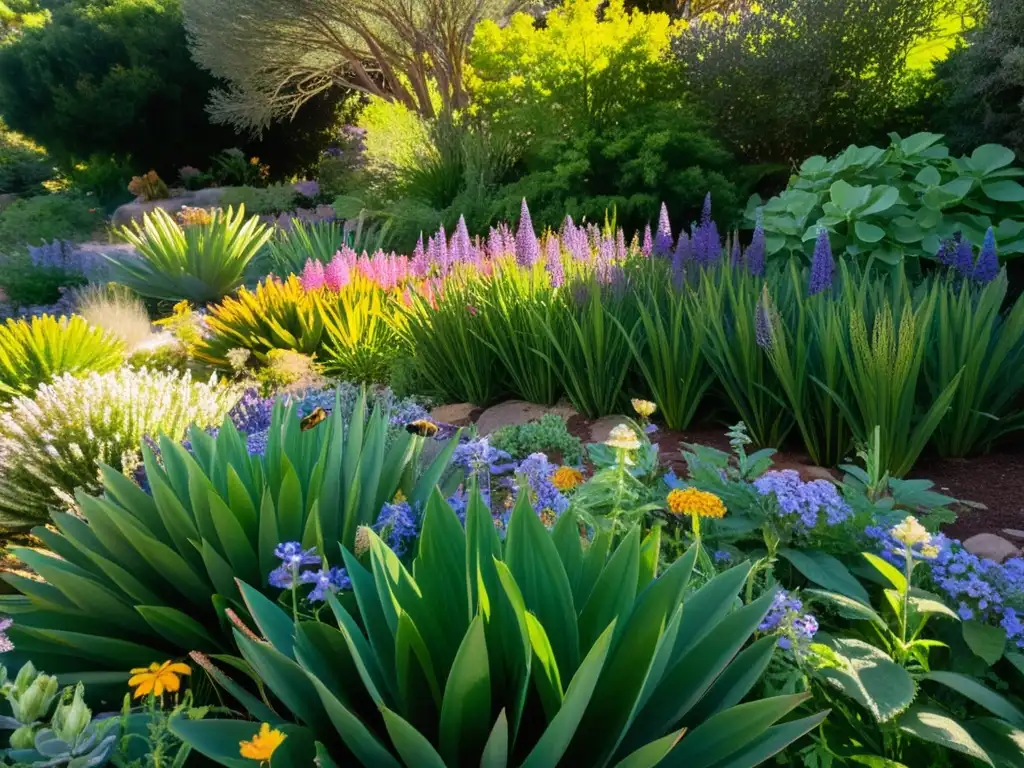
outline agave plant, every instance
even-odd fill
[[[246,219],[244,206],[214,211],[209,223],[183,227],[163,209],[157,208],[145,215],[141,224],[133,221],[132,228],[123,227],[118,235],[138,251],[139,259],[116,259],[110,256],[112,281],[128,285],[142,295],[174,301],[185,299],[197,303],[216,301],[238,288],[243,282],[247,267],[272,235],[273,230],[254,216]]]
[[[34,531],[58,559],[27,548],[16,551],[44,582],[8,573],[3,576],[19,594],[0,597],[0,611],[19,616],[8,633],[17,648],[11,655],[30,657],[53,671],[121,670],[149,664],[153,659],[180,657],[192,650],[223,651],[231,646],[222,624],[227,608],[244,613],[233,578],[265,587],[274,564],[274,547],[280,541],[299,541],[335,559],[340,545],[352,546],[357,525],[373,523],[383,503],[401,490],[412,503],[423,503],[446,469],[455,442],[447,444],[424,469],[419,465],[424,439],[401,431],[387,446],[387,422],[378,408],[365,416],[365,394],[361,394],[346,430],[338,409],[316,428],[303,430],[292,405],[276,404],[264,456],[249,456],[245,440],[227,419],[215,437],[195,428],[190,432],[191,452],[165,437],[159,441],[160,459],[147,446],[144,461],[152,496],[112,468],[102,467],[104,494],[98,498],[78,492],[80,515],[54,513],[55,530],[40,527]]]
[[[57,318],[51,315],[41,315],[30,320],[8,319],[0,329],[0,398],[32,393],[38,385],[62,373],[78,374],[94,371],[101,373],[115,369],[123,363],[125,354],[124,345],[117,337],[89,324],[79,316]]]
[[[468,506],[465,528],[438,492],[428,502],[417,556],[410,569],[369,530],[363,561],[346,549],[343,554],[355,595],[329,596],[331,617],[297,622],[252,587],[240,586],[258,633],[234,631],[238,649],[289,718],[303,725],[285,737],[287,764],[308,764],[316,753],[320,765],[425,766],[689,766],[756,766],[823,721],[824,713],[779,722],[808,697],[796,694],[744,701],[773,656],[775,640],[768,636],[748,644],[773,599],[771,593],[745,606],[736,599],[750,566],[737,566],[694,590],[687,587],[698,551],[696,546],[658,576],[659,531],[642,540],[636,527],[615,546],[603,533],[588,547],[582,546],[578,518],[565,512],[550,534],[523,496],[512,514],[503,543],[482,498],[476,494]],[[193,748],[224,765],[239,766],[237,738],[259,726],[223,720],[177,721],[171,728]],[[248,696],[255,718],[281,721],[260,702]]]
[[[293,275],[283,281],[270,277],[257,285],[254,292],[244,288],[235,296],[224,298],[223,302],[210,306],[207,321],[209,333],[197,342],[194,355],[199,359],[223,369],[231,369],[227,354],[233,349],[240,348],[251,351],[258,361],[265,363],[267,354],[274,349],[289,350],[312,356],[320,349],[324,330],[322,314],[313,295],[304,289],[298,277]]]

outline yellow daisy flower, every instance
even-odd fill
[[[584,482],[584,475],[578,470],[569,466],[561,466],[552,474],[551,481],[555,488],[561,491],[566,491],[574,488]]]
[[[269,761],[275,751],[287,737],[281,731],[274,729],[267,723],[262,723],[258,732],[249,742],[244,740],[239,743],[241,757],[259,761]]]
[[[725,516],[727,511],[725,505],[717,495],[690,487],[683,489],[674,489],[666,496],[669,509],[673,514],[680,515],[684,514],[692,516],[714,518],[719,519]]]
[[[656,411],[657,407],[655,403],[650,401],[634,398],[630,401],[635,412],[642,418],[649,418]]]
[[[159,697],[165,692],[177,692],[180,687],[179,675],[190,675],[191,671],[189,665],[168,661],[161,663],[154,662],[147,668],[136,668],[131,670],[131,677],[128,682],[129,687],[136,687],[134,698],[141,698],[151,693]]]

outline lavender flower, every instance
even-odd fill
[[[344,568],[336,568],[322,569],[315,571],[306,571],[300,574],[300,584],[314,584],[314,587],[306,598],[312,602],[321,602],[325,600],[328,593],[334,593],[340,590],[351,588],[351,582]]]
[[[958,239],[959,235],[952,238],[942,241],[936,255],[936,260],[948,268],[954,267],[958,245]]]
[[[623,230],[620,226],[616,231],[615,248],[615,255],[618,260],[623,260],[627,257],[627,252]]]
[[[808,291],[808,296],[813,296],[827,290],[831,290],[834,275],[835,267],[827,230],[823,226],[819,230],[812,258]]]
[[[672,254],[673,240],[670,222],[667,207],[663,201],[661,206],[657,231],[654,239],[653,250],[654,255],[660,257],[667,257]]]
[[[470,261],[472,257],[472,246],[464,216],[460,215],[455,232],[453,235],[450,248],[452,261],[456,263]]]
[[[711,223],[712,203],[711,193],[707,191],[703,204],[700,222],[700,226],[706,226]]]
[[[265,431],[270,428],[274,398],[262,398],[256,388],[249,388],[243,394],[241,398],[231,410],[228,415],[232,422],[239,431],[247,435]]]
[[[497,449],[490,445],[488,436],[474,440],[470,440],[459,444],[453,453],[451,461],[452,465],[462,469],[468,473],[478,475],[484,470],[494,474],[500,474],[514,468],[513,464],[503,462],[511,462],[511,457],[507,452]]]
[[[962,236],[958,244],[954,260],[953,267],[961,278],[969,278],[973,276],[974,268],[974,260],[973,249],[970,242],[966,238]]]
[[[561,256],[561,248],[559,239],[553,235],[548,237],[546,247],[547,252],[546,257],[546,265],[550,278],[553,287],[560,287],[564,282],[565,278],[564,271],[564,267]]]
[[[641,253],[644,257],[648,257],[651,255],[653,248],[652,234],[650,224],[646,223],[644,231],[641,249]]]
[[[768,612],[758,628],[761,633],[778,634],[778,645],[785,650],[802,650],[813,638],[819,628],[816,618],[809,614],[803,614],[803,601],[780,589],[775,595]]]
[[[408,501],[403,500],[384,504],[372,528],[400,558],[404,556],[419,533],[419,521]]]
[[[320,184],[315,180],[305,180],[293,184],[294,190],[304,197],[310,198],[314,198],[318,196],[320,192]]]
[[[430,262],[427,256],[423,241],[423,236],[421,232],[415,245],[412,258],[410,263],[410,267],[414,275],[419,278],[424,278],[429,274]]]
[[[549,461],[544,453],[534,453],[522,461],[516,471],[517,476],[524,477],[527,481],[531,502],[536,512],[544,519],[546,511],[550,512],[550,517],[544,521],[549,525],[569,507],[569,501],[553,484],[552,477],[557,467]]]
[[[747,271],[752,275],[760,277],[764,275],[765,271],[766,251],[766,245],[765,234],[761,217],[759,213],[750,245],[747,249],[744,255],[744,260]]]
[[[973,270],[973,279],[983,284],[991,282],[998,275],[999,267],[994,232],[991,226],[987,230],[981,250]]]
[[[761,496],[774,496],[778,506],[778,515],[793,525],[798,532],[806,532],[820,524],[823,513],[826,525],[837,525],[852,516],[852,510],[839,494],[835,486],[826,480],[814,480],[806,483],[801,481],[798,471],[793,470],[773,470],[766,473],[754,481],[753,485]]]
[[[516,257],[519,264],[528,268],[532,267],[538,260],[540,256],[540,247],[532,223],[526,200],[524,197],[521,206],[521,214],[516,236]]]

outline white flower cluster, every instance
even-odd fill
[[[38,388],[33,396],[15,398],[0,414],[0,524],[10,525],[46,520],[50,509],[64,507],[76,488],[97,490],[99,462],[120,470],[126,460],[138,451],[144,437],[163,434],[180,441],[191,423],[203,428],[218,426],[242,394],[238,386],[225,386],[214,377],[208,382],[193,381],[190,374],[125,368],[114,372],[77,377],[65,374]]]

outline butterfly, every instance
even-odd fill
[[[406,429],[409,433],[423,437],[434,437],[437,433],[439,428],[437,424],[424,419],[420,419],[407,424]]]
[[[327,419],[328,413],[324,408],[317,407],[309,414],[303,418],[300,423],[300,427],[301,431],[306,431],[315,427],[325,420]]]

